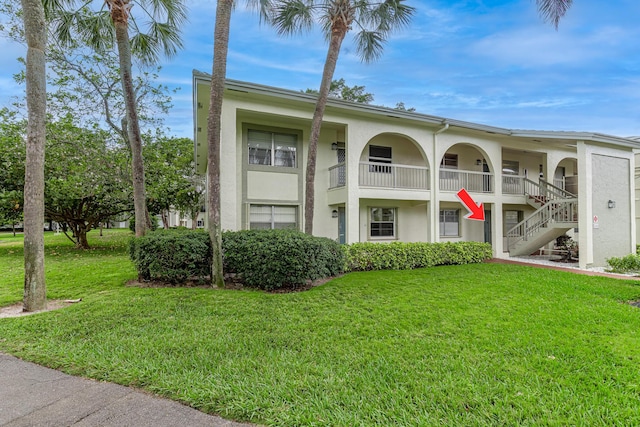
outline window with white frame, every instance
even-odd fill
[[[292,168],[296,168],[297,137],[295,134],[291,134],[253,130],[249,129],[247,134],[248,144],[248,163],[254,165],[262,165]]]
[[[383,146],[369,145],[369,162],[373,163],[392,164],[392,148]],[[391,173],[391,166],[387,166],[369,165],[369,172]]]
[[[298,210],[297,206],[269,205],[257,205],[251,204],[249,210],[249,221],[250,229],[298,229]]]
[[[443,169],[458,169],[458,155],[451,153],[445,153],[441,161],[440,165],[441,169],[439,173],[440,179],[445,180],[440,183],[444,186],[440,188],[445,188],[449,190],[459,187],[459,177],[457,172],[452,171],[442,170]]]
[[[444,209],[440,211],[439,226],[439,230],[440,236],[444,236],[455,237],[460,236],[459,219],[459,210],[455,209]]]
[[[458,167],[458,156],[457,154],[449,153],[445,153],[445,154],[442,159],[441,163],[441,167],[447,169],[457,169]]]
[[[524,216],[524,212],[516,210],[506,210],[504,213],[504,228],[505,226],[504,234],[507,235],[507,232],[510,230],[523,220]]]
[[[370,209],[370,237],[375,238],[396,238],[396,208],[386,208],[374,207]]]
[[[519,175],[519,163],[518,161],[510,160],[503,160],[502,163],[502,173],[506,175]]]
[[[522,188],[523,184],[520,178],[518,177],[519,173],[519,162],[512,160],[507,160],[503,159],[502,163],[503,185],[503,192],[510,194],[522,194],[523,190]]]

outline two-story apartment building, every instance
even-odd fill
[[[640,149],[640,143],[631,139],[593,133],[513,130],[393,109],[331,99],[327,105],[318,147],[315,191],[314,234],[347,243],[366,241],[425,241],[490,241],[497,257],[531,254],[564,233],[570,233],[579,244],[580,266],[601,266],[610,256],[622,256],[635,251],[636,237],[635,215],[634,150]],[[292,227],[303,230],[304,180],[311,120],[315,106],[315,95],[238,81],[227,80],[223,101],[221,167],[222,228],[227,230]],[[210,76],[194,71],[194,120],[196,165],[199,173],[205,173],[207,156],[206,125],[208,110]],[[476,203],[483,203],[485,221],[466,219],[467,210],[456,194],[464,188]]]

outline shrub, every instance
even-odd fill
[[[626,256],[621,258],[617,257],[613,257],[606,260],[610,267],[609,271],[617,273],[623,273],[640,272],[640,256],[635,254],[630,254]]]
[[[412,243],[397,242],[387,243],[362,242],[349,245],[346,249],[346,256],[347,270],[356,271],[391,269],[397,269],[401,270],[428,267],[439,265],[476,263],[481,262],[492,257],[492,249],[490,244],[477,242],[435,243],[424,243],[420,242]]]
[[[339,244],[330,239],[310,236],[295,230],[245,230],[241,231],[223,233],[223,240],[224,268],[226,273],[236,273],[245,285],[262,289],[271,290],[283,287],[301,287],[310,280],[333,276],[342,272],[344,268],[344,253]]]
[[[208,233],[200,231],[157,230],[139,238],[132,238],[130,244],[130,256],[136,267],[140,278],[146,280],[160,280],[172,283],[179,283],[191,278],[203,279],[210,274],[211,262],[211,250]]]

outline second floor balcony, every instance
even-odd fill
[[[374,162],[359,162],[359,179],[358,183],[359,187],[390,189],[431,190],[429,168],[417,166]],[[456,192],[463,188],[471,192],[490,193],[494,192],[494,175],[490,173],[450,169],[441,169],[439,175],[439,190]],[[338,188],[346,185],[346,163],[341,163],[329,168],[330,183],[329,188]]]

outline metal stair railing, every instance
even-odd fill
[[[542,228],[548,229],[548,225],[554,223],[573,223],[577,222],[578,210],[578,198],[565,198],[561,199],[556,199],[549,201],[525,219],[507,231],[507,246],[510,251],[520,242],[529,240],[540,232]]]
[[[545,202],[552,200],[577,198],[576,195],[552,184],[542,179],[540,179],[538,183],[527,178],[523,180],[524,185],[523,190],[524,195],[541,198]]]

